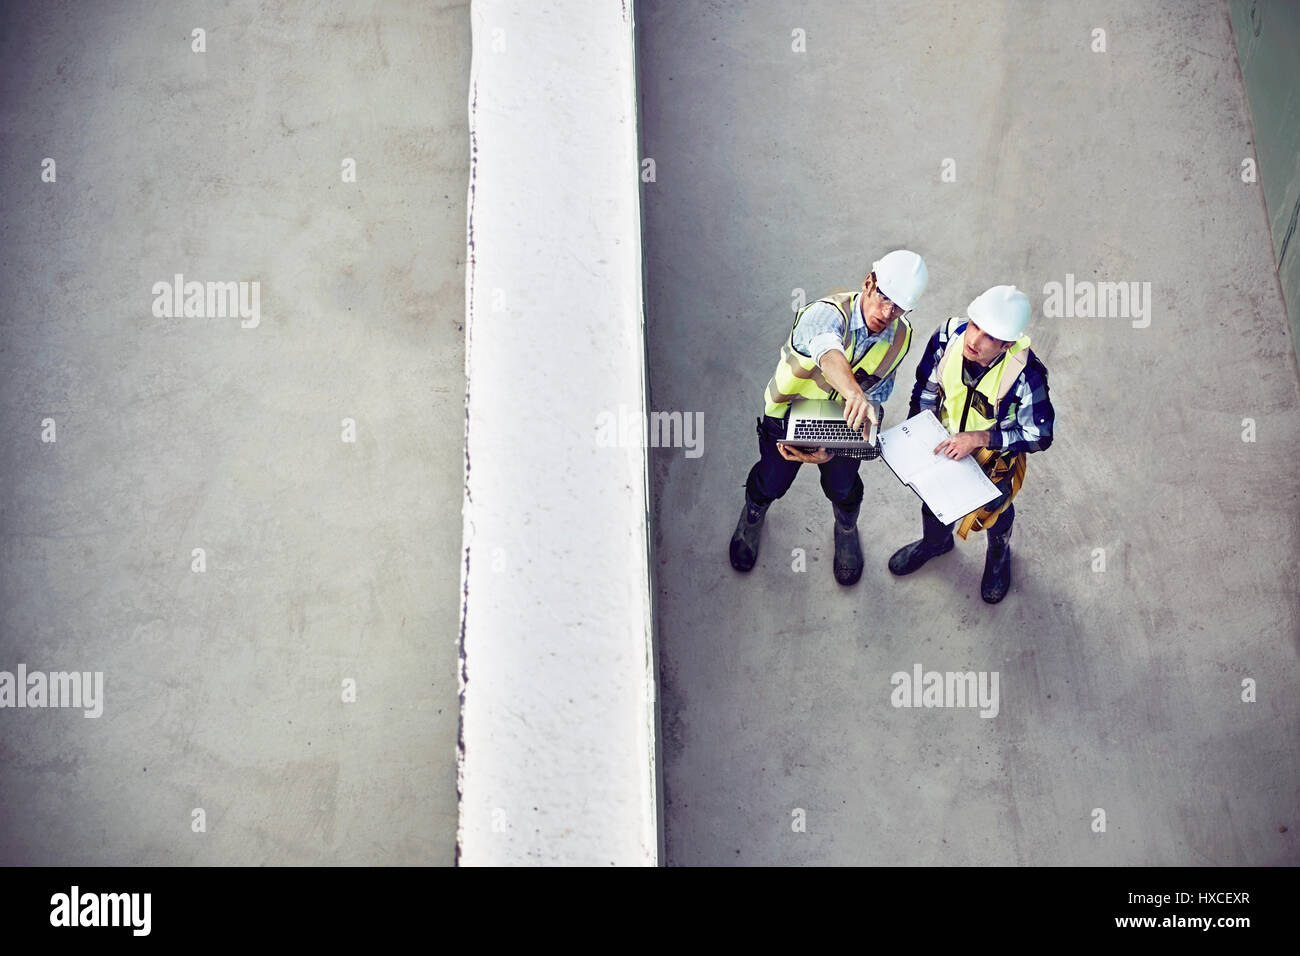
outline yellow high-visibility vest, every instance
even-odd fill
[[[765,389],[765,415],[784,418],[792,399],[838,399],[841,395],[828,383],[812,357],[803,355],[795,350],[793,343],[794,329],[812,302],[799,310],[780,355],[774,374]],[[912,327],[904,315],[892,320],[893,332],[892,341],[881,340],[868,349],[852,368],[856,380],[865,392],[894,372],[904,357],[910,345]],[[844,291],[831,293],[816,301],[829,303],[839,311],[845,320],[845,337],[842,344],[846,357],[851,357],[860,339],[871,334],[867,328],[850,328],[851,317],[861,292]]]
[[[965,333],[954,335],[954,330],[969,321],[963,317],[952,317],[948,323],[948,343],[938,363],[940,421],[950,433],[992,429],[997,423],[997,408],[1016,382],[1028,361],[1030,340],[1028,336],[1022,336],[991,366],[984,372],[974,387],[967,386],[963,378],[962,348]],[[1022,452],[1017,455],[981,448],[974,456],[991,480],[998,481],[1011,472],[1011,490],[1005,501],[994,509],[980,508],[966,516],[958,524],[956,532],[964,540],[969,532],[987,529],[1011,503],[1022,487],[1027,468],[1027,456]]]
[[[968,320],[962,317],[949,318],[949,340],[938,366],[940,397],[940,422],[952,433],[990,429],[997,424],[997,407],[1012,387],[1027,363],[1030,340],[1027,335],[1021,337],[992,365],[983,373],[975,387],[968,387],[963,380],[962,348],[965,334],[953,335],[953,331]]]

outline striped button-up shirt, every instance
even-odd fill
[[[1053,441],[1054,411],[1048,392],[1047,370],[1031,350],[1031,358],[997,409],[997,425],[990,429],[989,449],[1013,454],[1046,450]],[[939,384],[938,363],[949,342],[946,320],[935,332],[918,364],[908,417],[927,409],[939,416],[938,399]],[[985,370],[959,355],[954,357],[962,361],[963,383],[972,388]],[[966,326],[961,322],[953,333],[958,336]]]
[[[845,356],[851,367],[862,358],[871,347],[882,341],[892,344],[895,322],[889,322],[881,333],[872,334],[866,324],[862,309],[862,296],[860,292],[856,298],[847,333],[843,316],[834,305],[818,301],[809,305],[794,328],[793,345],[796,350],[813,358],[820,369],[823,356],[829,351],[836,350],[844,354],[844,341],[853,329],[861,329],[853,350],[854,354]],[[895,375],[891,373],[865,392],[868,399],[883,405],[893,391]]]

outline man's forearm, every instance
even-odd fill
[[[1004,451],[1012,454],[1033,453],[1045,450],[1050,446],[1052,441],[1050,431],[1035,430],[1032,436],[1022,428],[1005,428],[991,431],[989,447],[996,451]]]
[[[822,357],[820,367],[823,374],[828,383],[838,392],[845,397],[856,394],[863,394],[861,387],[856,380],[846,357],[842,351],[832,350],[825,353]]]

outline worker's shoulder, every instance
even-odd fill
[[[844,297],[832,292],[810,302],[799,310],[798,314],[801,321],[806,318],[837,320],[844,322],[847,309],[847,303],[842,304]]]
[[[821,311],[828,310],[838,313],[842,315],[836,305],[827,297],[822,297],[808,303],[804,310],[809,311]]]
[[[1027,349],[1026,364],[1020,375],[1031,388],[1036,387],[1040,381],[1045,387],[1048,379],[1048,370],[1032,346]]]
[[[851,305],[857,290],[845,288],[835,288],[818,298],[813,304],[820,304],[833,309],[843,317]]]
[[[964,328],[968,320],[962,316],[952,316],[942,321],[935,331],[934,337],[941,341],[945,341],[955,335],[959,334]]]

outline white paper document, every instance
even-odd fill
[[[958,461],[934,453],[935,446],[951,436],[930,410],[924,410],[912,418],[880,433],[882,457],[902,482],[912,488],[942,522],[950,524],[999,496],[999,490],[984,473],[972,454]]]

